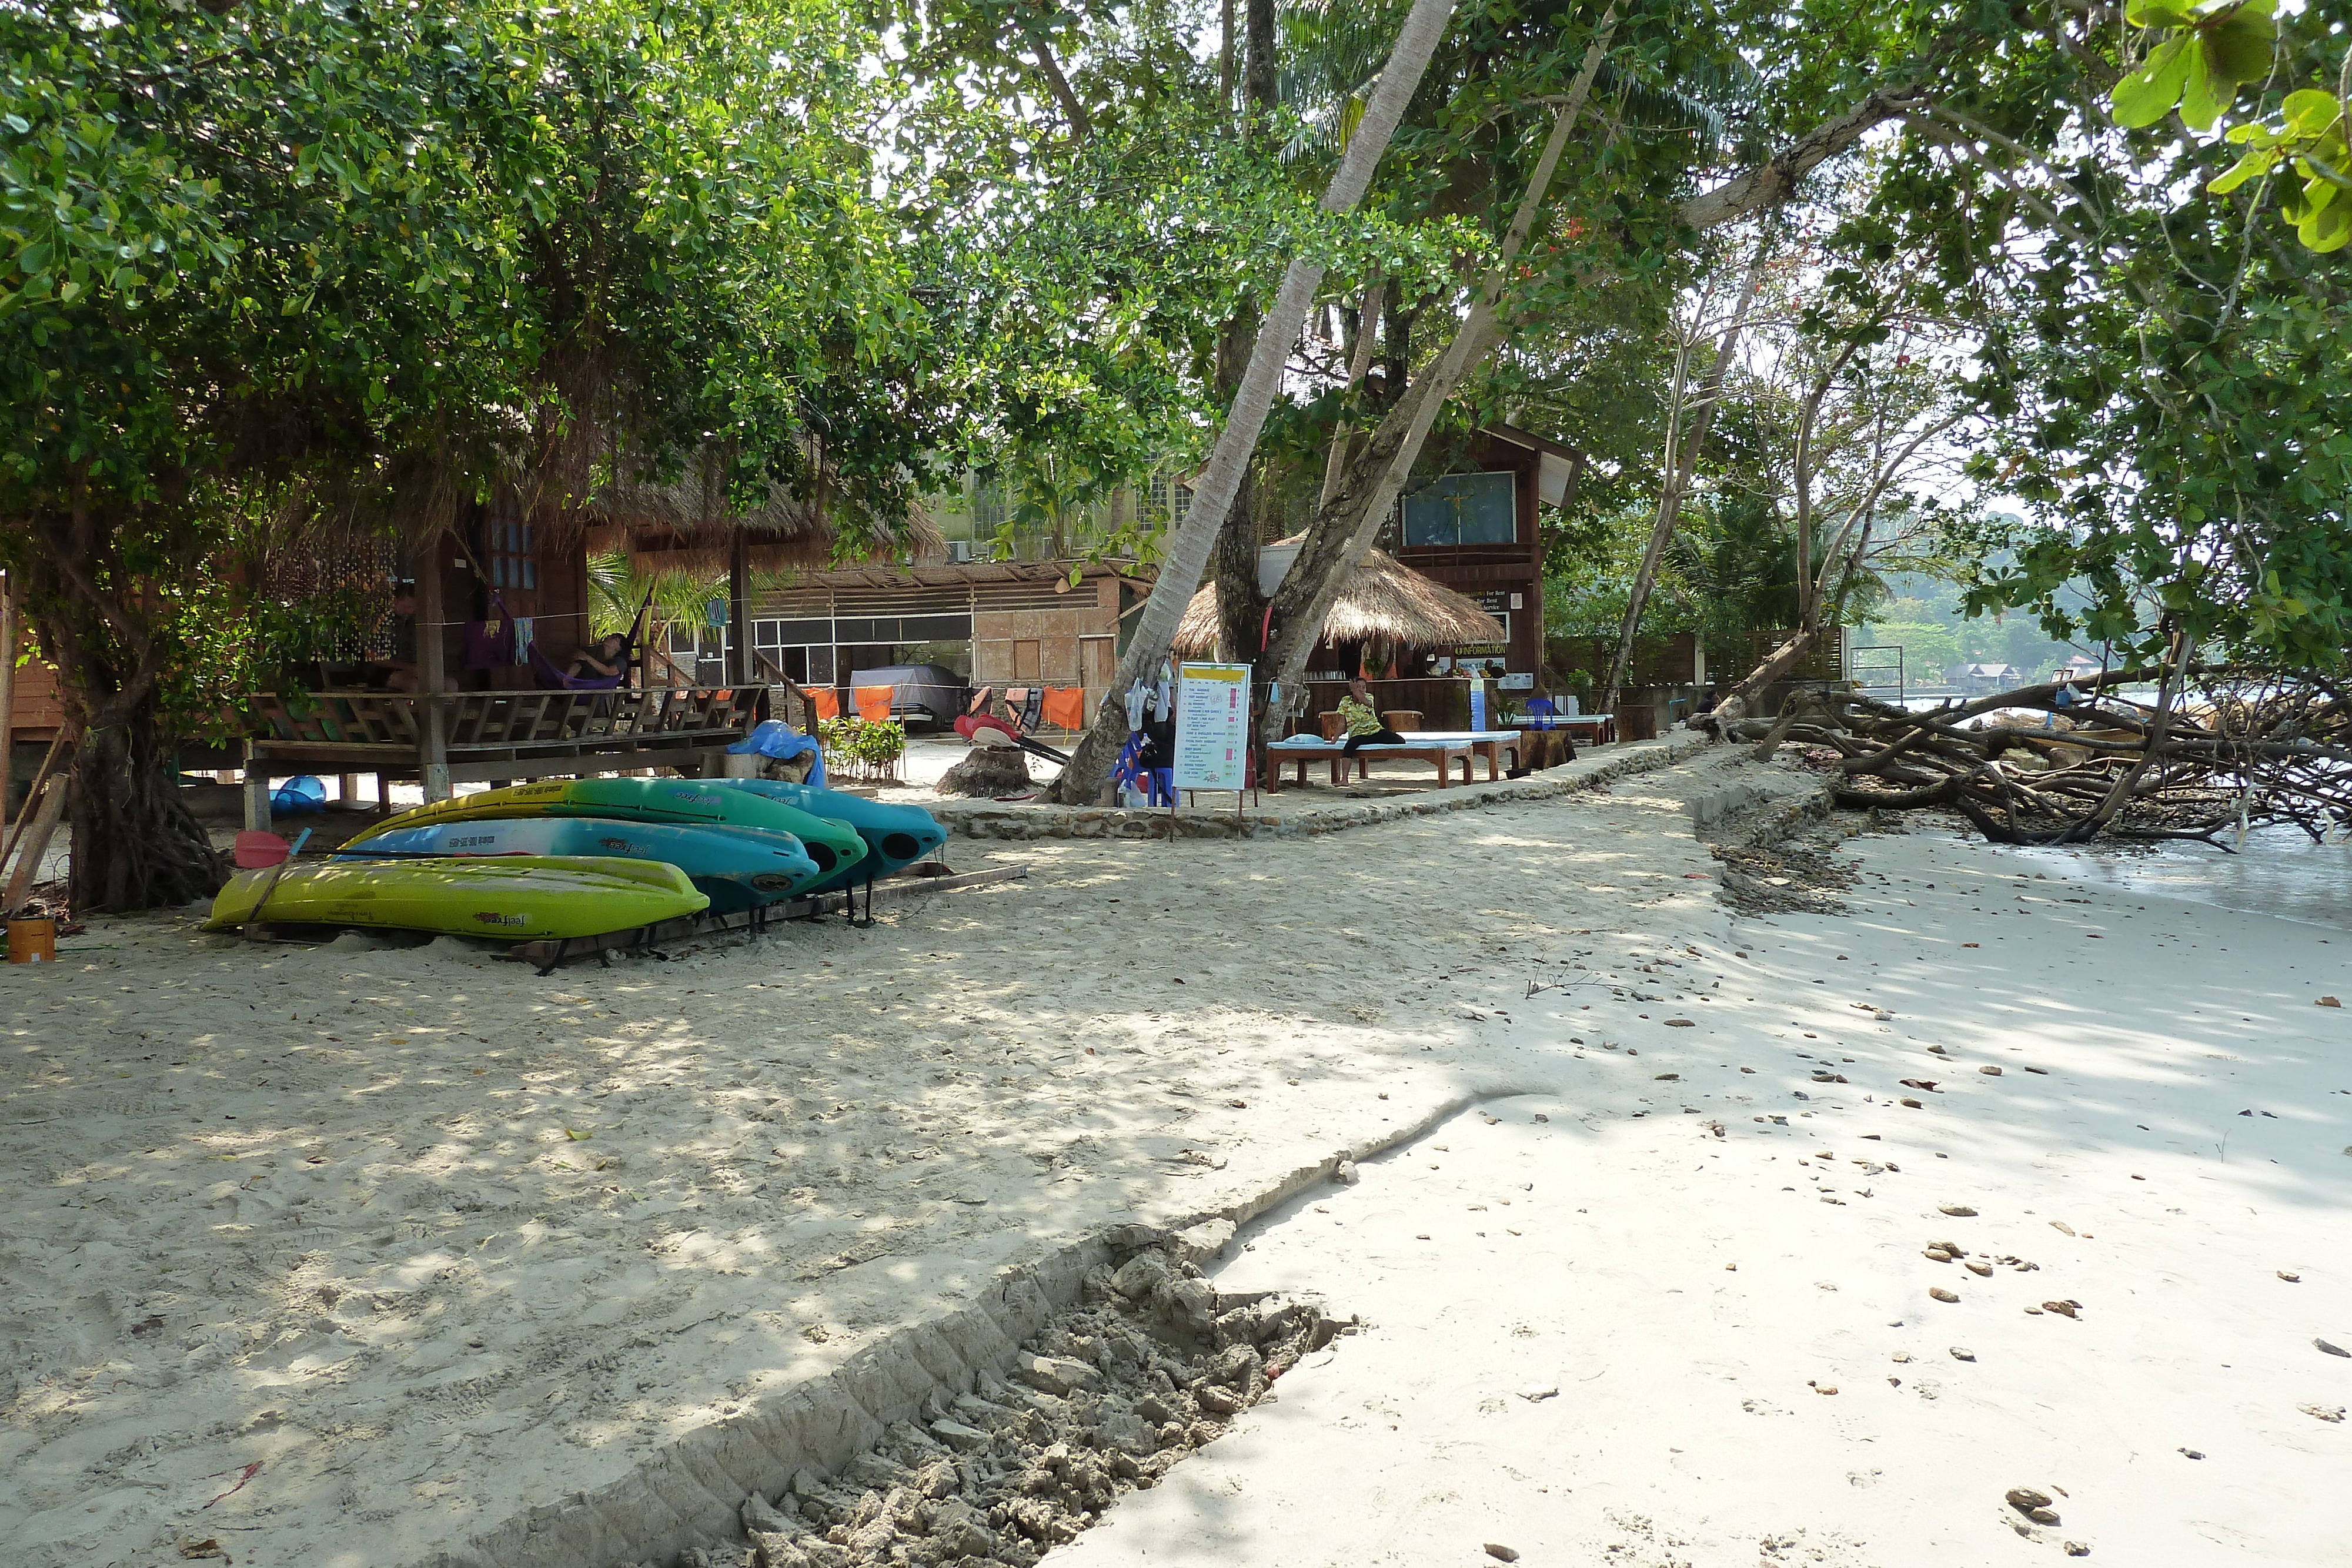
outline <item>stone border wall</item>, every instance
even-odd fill
[[[1296,814],[1137,810],[944,800],[928,808],[949,831],[979,840],[1227,838],[1265,839],[1320,834],[1438,813],[1545,800],[1599,788],[1614,779],[1679,763],[1713,744],[1703,733],[1683,731],[1659,740],[1622,743],[1519,779],[1428,789],[1420,794]]]

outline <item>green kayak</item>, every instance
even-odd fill
[[[478,792],[427,804],[384,821],[348,842],[351,849],[383,833],[449,822],[547,816],[588,816],[626,821],[732,826],[787,832],[798,838],[823,876],[829,879],[859,862],[868,853],[866,842],[853,827],[754,792],[718,787],[717,781],[623,778],[547,780]]]
[[[627,930],[708,909],[709,901],[676,865],[614,857],[505,856],[494,859],[427,859],[389,862],[330,862],[238,871],[218,895],[205,929],[226,931],[257,918],[286,924],[405,929],[516,941],[588,936]]]

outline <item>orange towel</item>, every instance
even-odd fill
[[[815,718],[821,721],[840,716],[840,705],[837,693],[834,688],[821,687],[803,688]]]
[[[858,716],[861,719],[877,722],[887,721],[890,716],[895,687],[888,685],[861,685],[853,687],[852,696]]]
[[[1076,731],[1085,728],[1087,720],[1086,697],[1084,687],[1049,688],[1045,692],[1042,707],[1042,716],[1046,724],[1065,730]]]

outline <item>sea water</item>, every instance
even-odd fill
[[[2303,831],[2284,824],[2250,830],[2241,848],[2231,829],[2216,836],[2235,853],[2200,842],[2178,840],[2149,848],[2102,846],[2017,849],[2010,852],[2054,875],[2060,873],[2125,891],[2162,895],[2242,913],[2267,915],[2313,925],[2352,930],[2352,841],[2316,845]]]

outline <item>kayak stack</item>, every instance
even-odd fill
[[[253,921],[399,928],[520,941],[602,936],[694,914],[732,915],[877,880],[929,856],[945,841],[945,829],[920,807],[886,804],[822,788],[756,779],[660,779],[603,778],[518,785],[434,802],[388,819],[344,843],[322,864],[275,866],[238,873],[216,899],[207,929],[230,929]]]

